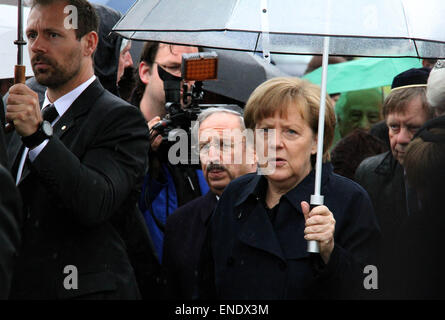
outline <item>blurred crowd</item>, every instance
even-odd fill
[[[188,93],[201,85],[195,80],[182,80],[182,56],[203,54],[203,48],[148,41],[136,44],[141,48],[138,61],[131,56],[132,42],[111,31],[122,14],[110,8],[83,0],[34,0],[24,28],[34,76],[21,83],[5,82],[0,109],[1,124],[0,143],[0,299],[179,299],[183,300],[388,299],[445,299],[441,237],[445,224],[440,202],[445,181],[445,61],[424,59],[422,67],[406,70],[395,76],[389,89],[375,88],[330,94],[325,101],[324,135],[319,140],[320,87],[298,77],[291,77],[269,64],[270,76],[247,84],[252,62],[258,64],[256,55],[248,64],[226,52],[229,78],[218,83],[237,83],[225,91],[204,85],[204,96],[186,137],[196,148],[185,148],[188,156],[194,152],[199,162],[173,161],[177,155],[175,130],[166,130],[175,119],[169,99],[166,79],[179,79],[177,106],[186,110],[193,99]],[[65,5],[78,7],[79,29],[64,28]],[[321,66],[321,57],[311,59],[306,73]],[[344,63],[353,57],[332,57],[328,63]],[[319,178],[315,169],[319,150],[322,163]],[[316,244],[317,252],[308,252],[308,243]],[[317,185],[321,195],[313,193]]]

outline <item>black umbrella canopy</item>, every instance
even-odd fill
[[[208,91],[212,92],[246,103],[253,90],[259,85],[270,78],[284,76],[289,76],[274,65],[268,63],[257,55],[251,53],[245,52],[226,50],[214,50],[206,49],[206,51],[215,51],[218,55],[218,76],[217,80],[212,80],[204,82],[203,88]]]

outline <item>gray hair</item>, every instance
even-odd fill
[[[245,127],[243,115],[243,109],[236,105],[223,105],[225,106],[211,107],[205,109],[200,113],[191,130],[192,145],[191,148],[192,155],[199,157],[199,130],[201,123],[214,114],[221,113],[231,114],[239,117],[240,124],[241,130],[245,130]]]
[[[192,130],[197,136],[199,129],[199,128],[203,121],[204,121],[209,117],[214,114],[219,113],[226,113],[235,115],[239,117],[241,130],[244,130],[245,128],[244,120],[243,115],[243,110],[239,107],[235,105],[226,105],[228,106],[215,107],[211,107],[203,110],[199,115]]]
[[[445,60],[438,60],[435,66],[431,71],[428,80],[427,84],[426,97],[429,104],[433,109],[436,109],[441,112],[445,112]]]

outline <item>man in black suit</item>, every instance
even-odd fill
[[[164,242],[164,256],[162,266],[166,282],[166,299],[196,299],[198,282],[197,273],[199,259],[209,219],[225,187],[234,179],[242,175],[256,171],[256,163],[252,149],[249,158],[247,150],[251,147],[242,136],[242,132],[245,128],[241,109],[237,110],[219,107],[221,108],[208,108],[199,115],[194,132],[198,133],[201,167],[210,189],[208,193],[191,201],[178,209],[167,218]],[[243,143],[237,144],[236,139],[243,139]],[[242,156],[237,158],[236,154]]]
[[[134,299],[140,297],[133,270],[131,266],[119,228],[124,228],[137,218],[136,201],[142,177],[147,165],[148,130],[140,111],[105,90],[94,75],[92,57],[97,45],[97,16],[92,6],[85,0],[34,0],[30,11],[26,31],[32,66],[37,81],[48,88],[41,112],[36,93],[23,84],[14,85],[9,92],[6,119],[14,123],[15,130],[8,147],[9,160],[24,202],[24,223],[22,244],[11,288],[11,298],[32,299],[82,298],[87,299]],[[78,24],[70,27],[70,22]]]

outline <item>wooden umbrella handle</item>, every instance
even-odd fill
[[[26,80],[25,71],[26,73],[26,67],[23,65],[15,65],[14,72],[14,84],[22,83],[24,84]],[[7,122],[4,128],[4,132],[7,133],[11,132],[14,130],[14,126],[12,122],[9,122],[8,124]]]
[[[26,66],[22,65],[15,65],[14,72],[14,84],[22,83],[24,84],[26,80],[25,72],[26,70]]]

